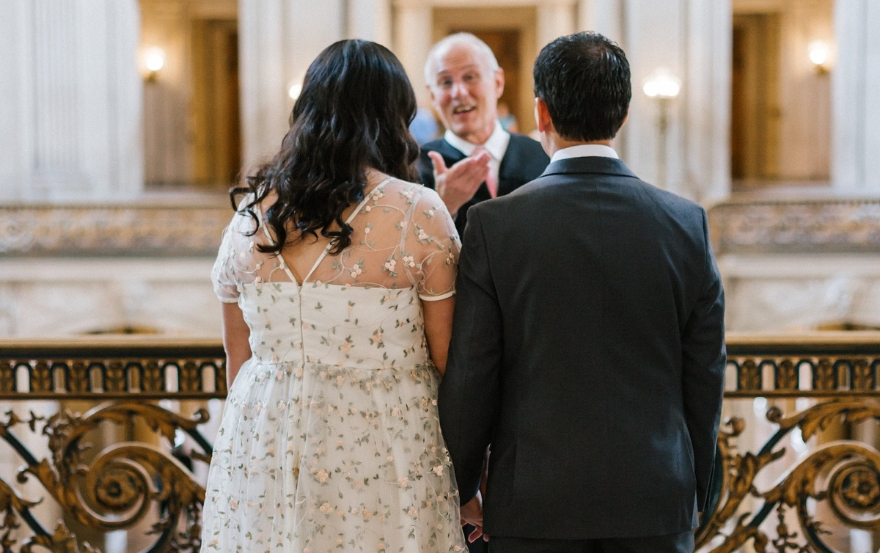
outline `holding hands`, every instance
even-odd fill
[[[429,150],[428,155],[432,161],[436,191],[442,199],[453,218],[460,207],[470,200],[482,183],[486,181],[489,174],[489,164],[491,157],[487,150],[482,149],[477,151],[471,156],[464,159],[447,168],[441,154]]]
[[[472,543],[481,537],[484,541],[488,541],[488,535],[483,534],[483,520],[482,497],[479,491],[469,502],[461,506],[460,512],[461,516],[461,522],[462,526],[469,524],[475,527],[473,531],[467,537],[468,541]]]
[[[483,533],[483,498],[486,494],[487,483],[488,479],[488,468],[490,451],[487,449],[483,465],[483,472],[480,484],[480,488],[472,499],[467,503],[461,506],[460,512],[462,527],[468,524],[473,525],[474,529],[467,537],[468,541],[472,543],[481,537],[488,543],[489,536]]]

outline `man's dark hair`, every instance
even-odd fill
[[[624,52],[617,44],[596,32],[581,32],[558,38],[543,48],[536,60],[534,67],[534,94],[546,103],[556,132],[564,139],[587,142],[614,138],[626,117],[631,97],[631,82],[629,65]]]

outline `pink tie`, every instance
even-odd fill
[[[490,170],[486,178],[486,185],[491,197],[496,199],[498,191],[498,184],[496,176],[493,173],[490,165]],[[475,149],[472,155],[476,155],[482,152],[489,152],[484,147],[480,146]],[[490,159],[493,159],[490,153]]]
[[[496,198],[498,191],[498,184],[497,180],[490,167],[490,170],[486,178],[486,184],[492,198]]]

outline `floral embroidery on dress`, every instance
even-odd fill
[[[467,550],[459,522],[458,498],[449,457],[440,433],[436,399],[439,377],[429,358],[420,302],[446,298],[453,293],[459,243],[451,218],[434,190],[392,179],[368,193],[349,223],[355,228],[351,246],[338,255],[322,254],[300,286],[283,258],[260,253],[256,246],[272,238],[248,216],[236,215],[226,232],[211,276],[220,301],[237,302],[249,326],[253,358],[244,364],[230,389],[208,477],[203,518],[203,552],[327,553],[333,551],[384,553],[404,551],[459,552]]]

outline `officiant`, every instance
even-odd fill
[[[499,122],[497,105],[504,89],[504,73],[488,45],[471,33],[457,33],[444,38],[431,48],[425,66],[425,76],[433,107],[446,129],[443,137],[423,145],[418,165],[420,182],[436,190],[454,218],[459,235],[463,235],[469,208],[479,202],[507,194],[539,176],[549,163],[549,159],[538,142],[526,136],[505,131]]]

